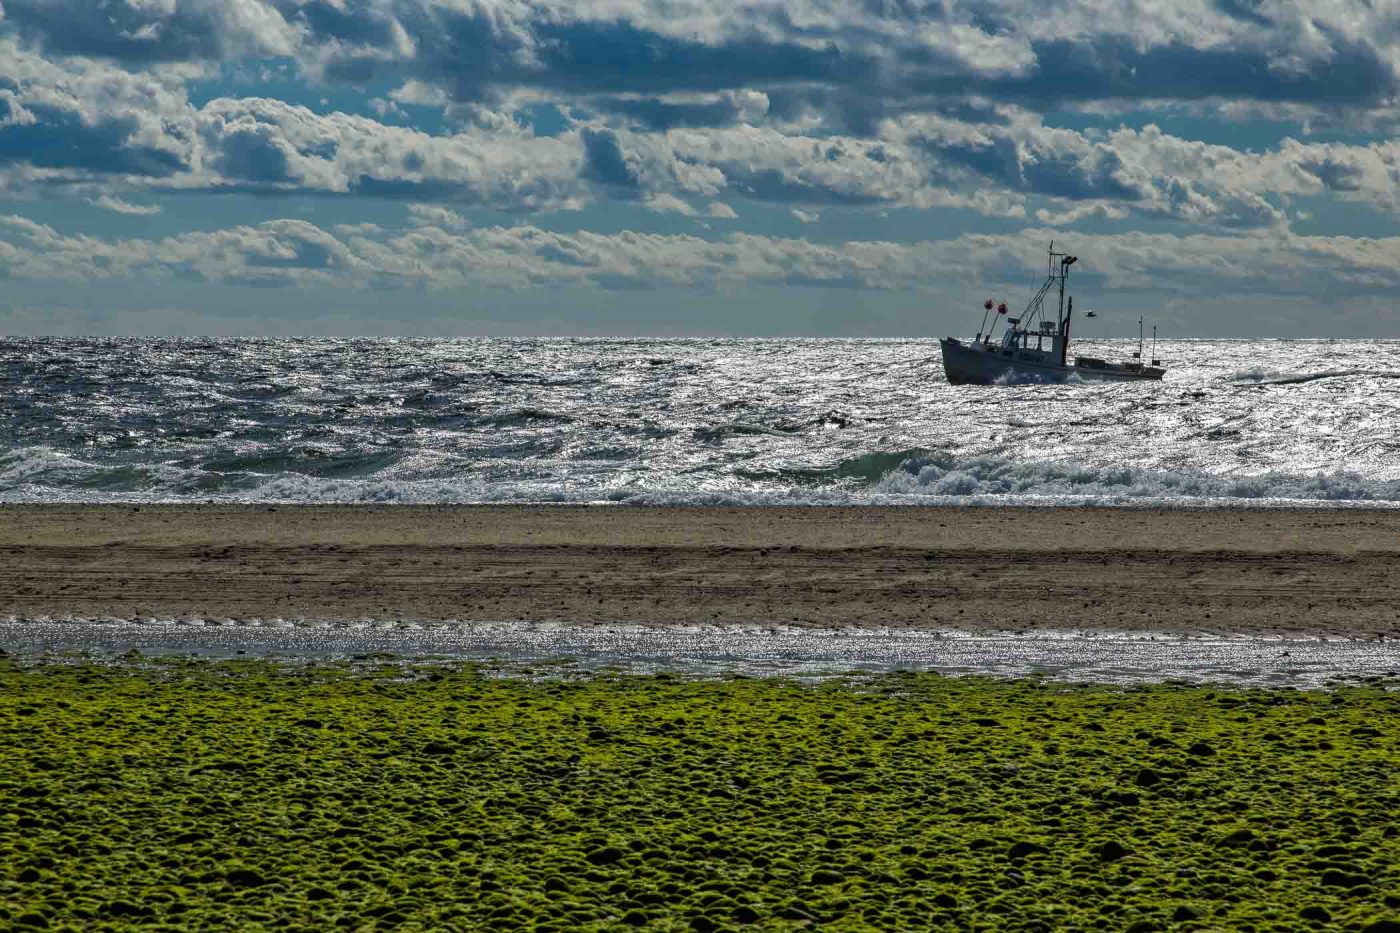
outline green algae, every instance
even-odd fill
[[[533,682],[444,667],[290,668],[259,662],[104,668],[71,663],[22,667],[0,660],[0,928],[541,929],[889,929],[943,925],[964,930],[1208,930],[1389,929],[1400,916],[1399,696],[1369,686],[1322,694],[1173,687],[1113,689],[902,675],[804,685],[778,680],[695,681],[632,677]]]

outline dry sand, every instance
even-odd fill
[[[1004,631],[1048,629],[1348,636],[1400,635],[1400,513],[1375,511],[1158,511],[1077,509],[485,507],[62,506],[0,506],[0,616],[66,615],[242,618],[525,619],[568,622],[753,623]]]

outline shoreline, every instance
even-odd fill
[[[0,617],[460,620],[522,620],[569,625],[778,625],[795,628],[948,631],[976,634],[1064,631],[1376,639],[1400,635],[1400,512],[1356,509],[1195,511],[1099,508],[721,507],[210,505],[51,505],[0,505]]]
[[[21,667],[82,661],[116,667],[232,661],[287,665],[297,670],[374,661],[398,665],[488,670],[491,676],[545,679],[664,675],[690,679],[763,678],[807,683],[916,674],[1126,687],[1160,684],[1215,685],[1225,689],[1334,689],[1350,684],[1400,684],[1400,640],[1296,639],[1050,632],[1021,635],[736,626],[581,626],[502,622],[387,623],[370,621],[326,623],[68,619],[0,619],[0,656]]]

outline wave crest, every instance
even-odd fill
[[[1014,461],[989,454],[960,460],[945,456],[911,457],[875,484],[876,492],[911,496],[1073,499],[1076,503],[1113,504],[1131,500],[1183,500],[1195,503],[1216,500],[1400,503],[1400,481],[1371,480],[1354,473],[1293,474],[1273,472],[1249,476],[1224,476],[1197,471],[1152,470],[1123,465],[1098,466],[1069,461]]]

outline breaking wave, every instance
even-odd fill
[[[960,460],[949,456],[911,457],[877,483],[874,490],[886,494],[984,500],[1040,500],[1107,505],[1131,503],[1191,504],[1286,503],[1337,503],[1400,504],[1400,481],[1375,481],[1350,473],[1298,475],[1275,472],[1245,476],[1225,476],[1196,471],[1153,470],[1127,466],[1094,466],[1074,462],[1048,461],[1019,462],[995,456],[981,456]]]
[[[172,502],[193,501],[262,503],[543,504],[717,505],[967,505],[1184,507],[1189,508],[1344,506],[1400,507],[1400,480],[1378,481],[1350,473],[1220,475],[1188,470],[1155,470],[1124,466],[1098,466],[1068,461],[1020,461],[989,455],[966,457],[925,450],[877,452],[852,457],[824,469],[777,471],[749,477],[748,484],[626,483],[560,483],[527,479],[490,481],[469,477],[399,478],[354,475],[353,471],[256,474],[241,472],[219,484],[200,469],[100,467],[47,449],[0,457],[0,502],[86,501],[103,502]]]
[[[1399,344],[1365,341],[1193,341],[1162,345],[1168,379],[1150,384],[952,386],[943,379],[933,340],[475,340],[469,341],[0,339],[0,502],[281,502],[1014,505],[1063,504],[1182,507],[1253,505],[1387,506],[1400,501],[1400,441],[1391,427],[1400,404]],[[1115,358],[1131,345],[1086,342],[1085,352]]]

